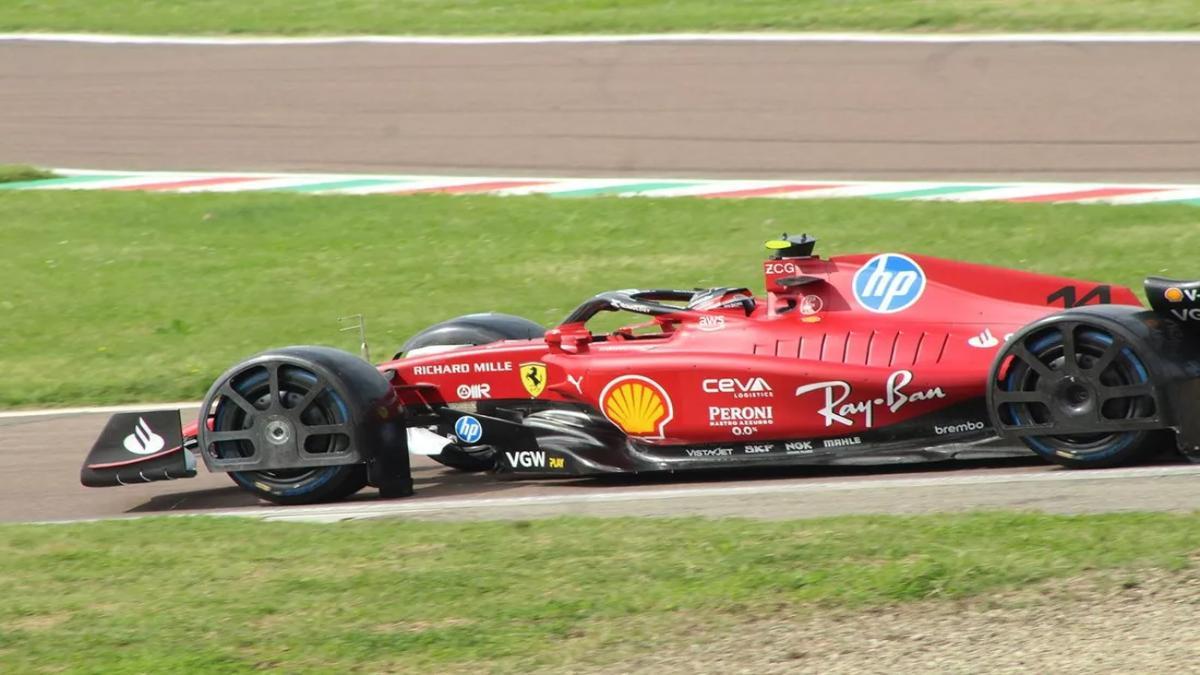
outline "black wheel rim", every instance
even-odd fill
[[[1019,427],[1049,424],[1059,420],[1116,420],[1141,418],[1153,413],[1153,393],[1146,368],[1129,345],[1119,337],[1097,328],[1076,323],[1065,323],[1027,336],[1009,349],[1012,359],[1003,378],[997,399],[1004,422]],[[1030,436],[1025,438],[1036,450],[1049,455],[1055,454],[1082,459],[1098,459],[1110,456],[1130,445],[1141,432],[1124,431]]]
[[[289,441],[292,434],[304,452],[318,454],[342,452],[349,446],[350,420],[347,406],[325,379],[310,371],[290,364],[269,363],[249,368],[230,378],[219,391],[220,396],[214,406],[212,431],[208,434],[214,455],[221,458],[248,457],[255,455],[257,444]],[[242,483],[265,482],[276,490],[286,492],[307,486],[323,478],[338,467],[317,467],[300,469],[280,469],[231,473]]]

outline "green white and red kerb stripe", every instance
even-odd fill
[[[59,178],[0,184],[0,190],[109,190],[175,192],[229,192],[274,191],[321,194],[416,194],[423,193],[517,195],[541,194],[553,197],[615,196],[806,199],[843,198],[971,202],[980,201],[1133,204],[1156,203],[1183,203],[1200,205],[1200,185],[1063,183],[826,181],[669,179],[474,177],[400,175],[232,173],[87,171],[58,169]]]

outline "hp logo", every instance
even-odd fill
[[[879,313],[895,313],[911,307],[920,297],[926,285],[926,275],[920,266],[912,259],[901,254],[889,253],[875,256],[856,272],[853,281],[853,289],[855,298],[860,305],[869,311]]]
[[[482,438],[483,432],[482,425],[476,418],[469,416],[463,416],[458,419],[454,426],[455,434],[460,441],[469,444],[477,443]]]

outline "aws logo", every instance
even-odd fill
[[[650,438],[663,438],[665,426],[673,417],[673,406],[670,398],[665,389],[655,381],[640,375],[625,375],[617,378],[608,383],[603,390],[600,397],[601,410],[608,419],[629,435]]]

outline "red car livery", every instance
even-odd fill
[[[410,339],[399,354],[368,373],[345,352],[303,347],[264,353],[234,367],[213,384],[196,425],[184,430],[178,453],[198,451],[210,469],[228,471],[247,489],[282,503],[333,498],[351,487],[387,483],[386,472],[407,472],[406,453],[425,454],[456,468],[536,475],[577,475],[777,464],[859,464],[943,460],[959,457],[1033,452],[1068,466],[1107,466],[1139,460],[1167,446],[1191,452],[1200,434],[1187,426],[1194,400],[1182,394],[1200,372],[1192,329],[1200,284],[1160,279],[1147,280],[1148,310],[1128,288],[911,254],[888,253],[817,257],[814,240],[801,235],[772,242],[763,268],[765,295],[734,287],[693,290],[633,289],[603,292],[584,302],[551,329],[502,313],[469,315],[434,325]],[[612,311],[633,315],[635,322],[601,333],[590,327],[595,316]],[[125,482],[133,465],[83,472],[93,484]],[[336,472],[357,475],[335,491],[311,485]],[[120,447],[110,438],[96,445],[108,465]],[[991,443],[1002,436],[1024,441],[1020,446]]]

